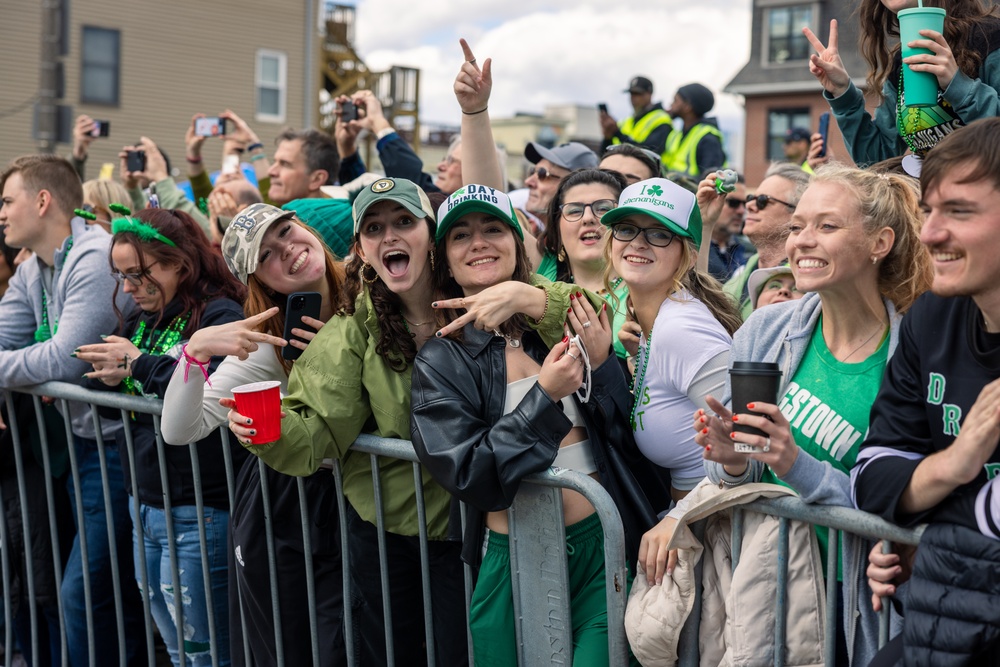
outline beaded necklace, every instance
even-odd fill
[[[43,283],[42,290],[42,303],[41,322],[34,335],[34,339],[36,343],[44,342],[50,340],[58,328],[58,318],[52,317],[53,323],[50,329],[50,318],[48,310],[48,296]],[[73,246],[74,239],[71,235],[66,244],[66,249],[63,256],[63,266],[69,253]]]
[[[641,401],[640,389],[644,387],[644,382],[649,360],[651,353],[653,327],[651,327],[645,346],[642,366],[639,372],[635,375],[633,390],[634,402],[630,421],[633,432],[636,430],[636,419],[637,411]]]
[[[896,113],[897,128],[900,136],[914,155],[918,155],[915,145],[908,133],[906,133],[904,123],[904,117],[906,113],[906,109],[903,97],[903,69],[901,66],[899,77],[897,92],[897,115]]]
[[[140,321],[130,341],[143,353],[155,356],[161,356],[165,354],[180,342],[182,333],[187,325],[191,315],[191,311],[176,316],[153,343],[153,338],[155,331],[151,331],[145,341],[143,340],[147,325],[145,321]],[[129,375],[123,381],[127,393],[135,395],[137,392],[136,381]]]

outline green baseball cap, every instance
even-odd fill
[[[426,194],[419,186],[407,179],[387,177],[377,180],[361,190],[355,199],[353,205],[354,233],[358,233],[365,214],[370,206],[381,201],[389,200],[400,204],[416,217],[435,220],[434,211]]]
[[[691,192],[671,181],[663,178],[655,178],[633,184],[624,190],[620,196],[618,207],[607,213],[601,218],[601,223],[609,227],[627,216],[638,214],[646,215],[658,221],[674,233],[693,241],[696,247],[700,247],[702,234],[702,219],[695,195]]]
[[[470,184],[460,188],[453,193],[443,202],[438,211],[438,224],[436,234],[436,242],[440,242],[445,236],[447,232],[461,217],[471,212],[480,212],[493,215],[512,227],[517,236],[523,241],[523,232],[518,222],[514,208],[508,196],[503,191],[483,185]]]

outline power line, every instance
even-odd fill
[[[4,118],[18,113],[29,107],[31,105],[37,100],[37,95],[34,95],[18,105],[17,105],[6,110],[0,111],[0,118]]]

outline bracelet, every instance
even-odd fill
[[[257,161],[266,159],[267,157],[265,153],[259,153],[249,157],[249,162],[252,163]]]
[[[727,486],[730,487],[734,487],[742,485],[749,477],[751,473],[752,467],[748,460],[746,469],[740,476],[730,480],[723,478],[723,475],[729,475],[723,467],[720,473],[720,477],[719,488],[722,489]]]
[[[247,152],[251,152],[258,149],[262,149],[263,148],[263,144],[259,142],[256,142],[251,144],[246,148]]]
[[[394,128],[390,126],[378,131],[376,134],[376,139],[380,140],[389,135],[396,132]]]
[[[188,380],[190,367],[193,365],[197,365],[204,375],[205,380],[209,387],[212,386],[209,378],[209,374],[207,370],[207,366],[209,362],[203,362],[187,353],[187,343],[182,348],[182,355],[185,361],[184,380],[186,384]]]
[[[544,319],[546,315],[549,308],[550,299],[548,290],[543,286],[536,286],[542,290],[545,296],[545,301],[542,313],[540,317],[536,321],[536,325],[540,325]]]
[[[487,111],[488,110],[488,106],[478,111],[471,112],[467,112],[463,110],[462,113],[466,115],[475,115],[483,113]]]
[[[186,159],[188,163],[194,164],[198,164],[202,163],[203,160],[201,156],[199,156],[195,158],[189,157],[191,156],[186,156]]]

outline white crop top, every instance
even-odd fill
[[[588,438],[580,442],[560,447],[559,451],[552,465],[558,467],[571,469],[587,474],[591,474],[597,471],[596,465]],[[536,383],[539,376],[535,375],[508,383],[506,387],[504,414],[511,413]],[[571,396],[563,397],[561,402],[564,413],[570,420],[573,427],[586,428],[586,424],[578,406]]]

